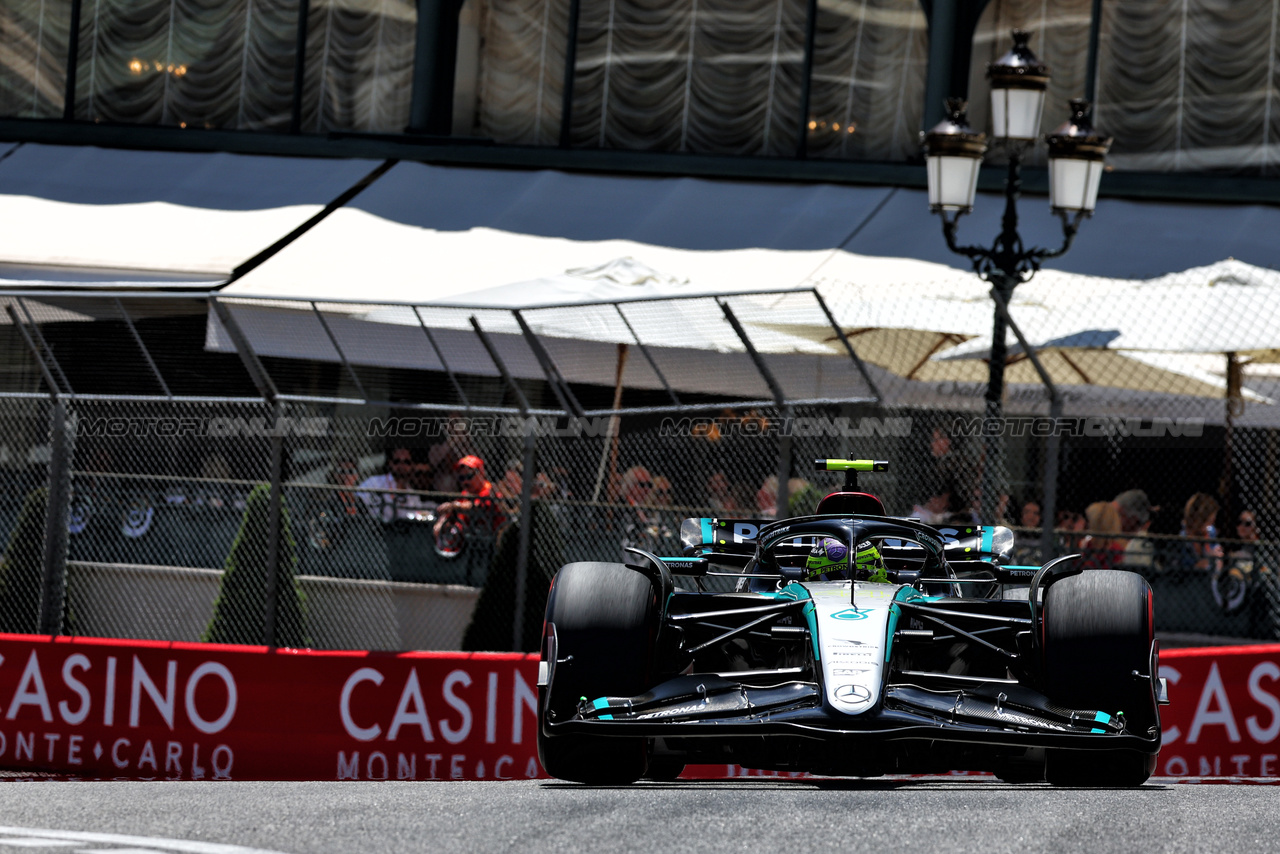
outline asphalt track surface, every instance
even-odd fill
[[[556,782],[255,783],[14,781],[0,783],[0,854],[37,851],[216,854],[335,852],[655,852],[937,851],[944,852],[1260,852],[1280,850],[1280,788],[1275,781],[1211,785],[1158,778],[1137,790],[1053,789],[1046,786],[1008,786],[989,779],[944,778],[923,780],[828,781],[760,779],[639,784],[623,788],[589,788]]]

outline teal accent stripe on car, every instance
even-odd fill
[[[597,710],[607,708],[609,704],[606,698],[598,698],[592,702],[592,707]]]
[[[897,624],[901,614],[901,609],[895,604],[890,604],[885,648],[885,664],[889,661],[892,650],[892,646]],[[894,602],[905,601],[913,601],[925,599],[914,587],[903,586],[894,594]]]
[[[714,534],[712,528],[712,518],[700,518],[701,525],[702,539],[704,544],[714,543]]]
[[[981,528],[982,532],[981,551],[985,553],[990,553],[993,539],[993,529],[987,525]]]
[[[1105,730],[1098,728],[1094,728],[1089,731],[1092,733],[1096,733],[1105,734]]]
[[[803,609],[803,613],[810,632],[815,662],[821,662],[821,655],[819,643],[816,616],[816,608],[812,601],[808,590],[801,583],[791,582],[778,592],[761,592],[760,595],[768,598],[791,601],[809,600]]]
[[[1102,723],[1108,723],[1112,720],[1112,716],[1106,713],[1102,712],[1097,712],[1095,715],[1095,721]]]
[[[815,662],[821,662],[821,655],[819,643],[816,616],[816,607],[811,600],[804,607],[803,612],[810,631]]]

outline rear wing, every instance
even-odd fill
[[[684,518],[680,533],[684,556],[702,556],[718,554],[749,555],[754,553],[760,529],[777,521],[772,519],[722,519],[711,517]],[[995,560],[1012,548],[1012,533],[1006,526],[942,526],[935,528],[943,544],[943,554],[948,561],[964,561]]]

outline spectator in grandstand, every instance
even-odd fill
[[[521,495],[523,487],[523,464],[520,460],[512,459],[507,462],[506,468],[498,486],[499,490],[505,495],[516,497]]]
[[[373,517],[384,523],[414,518],[433,509],[436,505],[423,496],[401,491],[415,489],[410,479],[413,473],[414,459],[413,453],[410,448],[397,446],[386,450],[386,471],[368,478],[357,486],[357,494]]]
[[[732,486],[726,474],[721,470],[717,470],[708,477],[705,486],[705,503],[713,513],[719,516],[733,516],[741,513],[742,509],[738,504],[733,493]]]
[[[523,461],[513,459],[508,461],[506,470],[501,480],[494,488],[504,497],[513,508],[520,500],[523,488]],[[559,497],[559,486],[546,471],[538,471],[531,489],[531,496],[534,500],[547,498]]]
[[[342,455],[335,460],[328,475],[328,480],[331,485],[348,488],[336,492],[337,502],[341,507],[344,515],[351,516],[357,515],[362,504],[353,491],[359,480],[359,474],[357,465],[353,458],[347,455]]]
[[[1112,536],[1121,533],[1121,521],[1119,511],[1114,502],[1100,501],[1089,505],[1085,512],[1085,535],[1080,547],[1085,557],[1086,566],[1090,568],[1115,568],[1122,560],[1126,540]]]
[[[982,451],[977,443],[955,440],[947,428],[940,426],[933,429],[929,449],[932,460],[936,482],[951,484],[951,503],[959,506],[958,512],[971,509],[977,504],[982,468]]]
[[[461,456],[449,442],[443,441],[431,446],[428,450],[428,461],[434,470],[432,489],[438,492],[453,493],[460,492],[459,487],[453,473],[454,466]]]
[[[1120,520],[1122,533],[1133,535],[1125,540],[1120,562],[1125,568],[1140,571],[1148,570],[1154,566],[1154,545],[1150,539],[1144,536],[1150,526],[1152,513],[1160,508],[1152,506],[1146,493],[1140,489],[1131,489],[1118,494],[1114,501]]]
[[[571,478],[568,469],[563,466],[553,466],[547,470],[546,476],[547,480],[547,495],[563,499],[570,499],[574,497],[571,487]]]
[[[1138,489],[1132,489],[1120,493],[1114,500],[1121,524],[1121,532],[1126,533],[1135,533],[1150,521],[1152,512],[1159,508],[1153,508],[1145,491]]]
[[[428,448],[415,448],[410,450],[413,462],[409,479],[409,485],[412,490],[423,492],[430,492],[434,490],[435,468],[430,461]],[[423,503],[429,503],[433,508],[436,503],[425,496],[418,496]]]
[[[653,489],[651,497],[652,504],[659,507],[669,507],[673,505],[672,490],[672,485],[670,479],[662,475],[658,475],[653,478]]]
[[[1028,500],[1021,503],[1019,511],[1019,529],[1015,534],[1014,563],[1021,565],[1031,565],[1040,563],[1040,540],[1042,519],[1040,504],[1034,500]]]
[[[1035,500],[1027,500],[1022,503],[1019,512],[1019,522],[1021,527],[1034,530],[1038,533],[1042,523],[1042,516],[1040,503]]]
[[[617,494],[621,502],[632,507],[638,507],[650,504],[650,500],[653,488],[653,477],[647,468],[637,465],[626,470],[618,481]],[[640,518],[644,518],[644,511],[637,511]]]
[[[1221,545],[1215,542],[1217,531],[1214,524],[1219,508],[1216,499],[1205,493],[1195,493],[1185,503],[1180,534],[1187,539],[1177,545],[1172,563],[1172,568],[1187,571],[1217,572],[1221,568],[1223,553]]]
[[[764,519],[771,519],[776,517],[776,506],[778,479],[776,475],[770,475],[765,478],[756,494],[755,504],[757,517]]]
[[[461,489],[462,497],[441,503],[436,509],[437,517],[433,530],[437,538],[451,517],[456,518],[467,525],[483,525],[495,532],[506,520],[506,516],[502,493],[486,478],[484,461],[476,455],[467,455],[458,460],[454,467],[454,475]]]
[[[1055,536],[1058,554],[1068,554],[1078,552],[1086,521],[1083,515],[1077,511],[1069,509],[1059,509],[1056,514],[1055,529]]]
[[[1057,511],[1057,516],[1055,524],[1055,529],[1074,533],[1083,531],[1086,520],[1083,515],[1076,511],[1065,509]]]
[[[1256,513],[1248,508],[1239,512],[1236,524],[1236,537],[1240,542],[1232,547],[1228,555],[1228,562],[1247,573],[1256,570],[1264,572],[1272,572],[1271,568],[1265,564],[1264,556],[1260,553],[1259,536],[1257,529]]]
[[[932,489],[929,497],[921,504],[914,505],[911,515],[930,525],[946,524],[951,525],[959,524],[970,525],[977,523],[974,515],[961,499],[961,488],[956,485],[955,481],[943,479],[938,481]]]
[[[653,496],[656,479],[645,466],[636,465],[626,470],[618,480],[616,492],[618,504],[622,505],[621,510],[613,510],[613,523],[621,534],[621,544],[624,548],[630,546],[661,554],[667,550],[680,548],[676,538],[678,523],[656,508]]]
[[[910,515],[929,525],[940,523],[946,517],[946,508],[950,501],[950,491],[944,487],[939,487],[926,499],[921,503],[914,505]]]

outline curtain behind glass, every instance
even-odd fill
[[[312,0],[308,24],[306,79],[304,88],[302,126],[305,133],[335,130],[394,133],[402,132],[408,124],[411,101],[417,13],[415,0]]]
[[[987,66],[1007,53],[1012,47],[1011,30],[1017,28],[1032,32],[1029,48],[1049,69],[1051,75],[1041,122],[1041,133],[1049,133],[1069,118],[1069,99],[1084,97],[1091,8],[1090,0],[993,0],[982,15],[975,33],[970,71],[968,117],[974,129],[990,134],[990,87],[986,77]],[[1042,143],[1027,151],[1024,162],[1044,166],[1047,162],[1047,149]],[[991,160],[1003,160],[1002,152],[993,148]]]
[[[1110,0],[1103,4],[1093,124],[1115,138],[1108,165],[1118,170],[1274,172],[1280,163],[1275,143],[1280,134],[1280,38],[1280,0]],[[1066,99],[1084,96],[1090,0],[991,0],[976,33],[970,85],[970,121],[977,129],[989,131],[989,89],[984,78],[986,63],[1002,55],[1010,46],[1009,30],[1015,26],[1034,31],[1031,48],[1053,72],[1041,130],[1050,131],[1066,119]],[[1032,162],[1044,163],[1045,151],[1040,145]]]
[[[810,156],[862,160],[902,160],[918,155],[928,52],[927,22],[917,0],[819,0],[808,130],[808,149]]]
[[[570,139],[574,147],[674,151],[743,155],[795,156],[803,132],[811,156],[860,159],[901,159],[916,154],[926,67],[927,37],[924,17],[916,0],[819,0],[810,113],[800,116],[806,13],[805,0],[581,0]],[[568,0],[489,0],[485,7],[477,131],[501,142],[550,145],[558,141]]]
[[[1176,4],[1146,0],[1127,0],[1105,4],[1101,40],[1096,123],[1116,138],[1109,160],[1118,169],[1169,171],[1207,170],[1254,171],[1273,175],[1280,162],[1275,144],[1280,135],[1280,101],[1277,97],[1280,3],[1275,0],[1188,0]]]
[[[477,124],[477,134],[502,142],[531,145],[555,145],[559,142],[562,108],[564,64],[567,40],[566,31],[569,14],[569,0],[490,0],[482,8],[482,42],[479,74]]]
[[[299,0],[83,0],[77,77],[76,118],[111,122],[257,130],[288,130],[291,121]],[[408,122],[417,9],[412,0],[311,0],[302,129],[311,133],[337,129],[400,132]]]
[[[794,155],[801,122],[799,112],[805,19],[804,0],[583,0],[575,75],[572,140],[578,147],[764,155]]]
[[[76,118],[112,122],[219,128],[285,129],[289,126],[298,0],[83,0],[77,78]]]
[[[58,117],[62,115],[65,101],[66,59],[68,51],[69,3],[50,0],[4,0],[0,5],[0,115],[9,117],[40,118]]]

